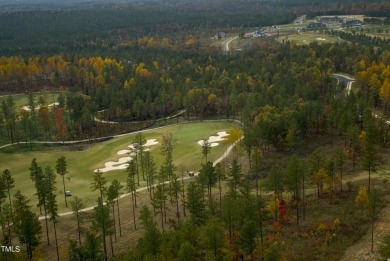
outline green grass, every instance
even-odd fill
[[[356,28],[351,28],[344,30],[351,33],[353,32],[362,33],[363,33],[368,35],[372,37],[378,37],[383,39],[387,39],[390,38],[390,25],[377,25],[373,24],[373,25],[370,24],[366,25],[367,26]]]
[[[41,93],[33,93],[35,104],[38,104],[39,98],[40,97],[42,96],[45,100],[47,105],[56,102],[59,94],[58,92],[45,92]],[[16,112],[19,113],[22,107],[28,105],[28,94],[23,94],[19,95],[10,95],[12,96],[15,103],[16,108]],[[8,96],[1,96],[0,98],[0,102],[7,99]]]
[[[104,142],[84,145],[52,147],[46,147],[37,144],[31,152],[24,144],[17,147],[7,148],[0,151],[0,161],[1,171],[9,168],[15,180],[15,186],[14,193],[18,189],[30,199],[32,204],[36,205],[35,187],[30,178],[29,169],[32,159],[36,158],[39,165],[44,168],[47,166],[55,167],[56,161],[62,154],[66,157],[69,174],[66,175],[71,179],[66,179],[66,190],[70,190],[73,196],[77,196],[83,199],[87,206],[93,205],[97,197],[97,192],[91,192],[90,187],[95,169],[104,167],[104,163],[108,161],[115,161],[126,155],[121,156],[116,154],[119,150],[127,148],[132,142],[134,135],[129,135],[118,138],[115,138]],[[219,131],[227,131],[235,127],[235,124],[228,122],[206,122],[202,123],[190,123],[166,127],[160,129],[144,132],[146,139],[155,138],[159,141],[158,145],[149,147],[156,163],[158,169],[164,159],[160,154],[161,135],[166,132],[172,133],[177,142],[173,153],[174,163],[178,168],[178,170],[198,170],[201,164],[204,160],[201,150],[201,146],[197,145],[198,140],[206,138]],[[126,175],[125,170],[115,170],[103,174],[109,183],[115,178],[122,182],[124,188],[126,184]],[[209,157],[209,161],[214,161],[223,154],[229,144],[223,141],[219,146],[212,148]],[[64,204],[62,195],[62,180],[57,176],[57,190],[60,212],[66,211]],[[141,187],[145,185],[144,182]]]
[[[244,47],[246,45],[260,42],[264,41],[264,38],[242,38],[244,39],[239,38],[234,40],[230,43],[230,47],[233,49],[238,49]]]
[[[287,40],[291,42],[295,42],[297,45],[301,45],[310,44],[311,42],[326,43],[331,43],[340,42],[344,40],[341,40],[336,37],[330,35],[313,32],[303,32],[299,34],[281,36],[277,38],[276,37],[277,41],[282,42],[283,40]]]

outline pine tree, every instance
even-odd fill
[[[275,220],[278,220],[277,212],[278,208],[276,204],[281,195],[283,191],[283,177],[284,179],[283,173],[280,166],[278,165],[274,165],[271,169],[266,181],[265,185],[269,190],[273,190],[274,194],[274,200],[275,204],[274,208],[275,210],[274,217],[275,215]]]
[[[155,258],[159,250],[160,246],[162,243],[162,237],[160,232],[157,227],[157,225],[154,219],[153,218],[151,211],[145,206],[143,206],[140,212],[140,216],[141,224],[144,230],[143,239],[142,249],[141,251],[145,254],[152,254]]]
[[[143,179],[145,182],[145,157],[143,144],[147,141],[146,140],[142,132],[140,132],[136,134],[133,141],[136,144],[138,144],[138,146],[136,146],[137,152],[137,158],[139,154],[139,161],[137,161],[139,167],[140,167]]]
[[[179,201],[179,197],[181,192],[181,186],[177,177],[174,173],[171,178],[171,189],[169,192],[172,197],[173,197],[174,201],[176,204],[176,216],[179,223],[180,220]]]
[[[106,260],[108,259],[107,255],[106,236],[110,234],[111,233],[112,225],[112,221],[109,216],[109,208],[103,204],[103,200],[99,197],[97,201],[97,205],[94,209],[94,211],[92,223],[92,229],[99,234],[100,234],[103,244],[104,259]]]
[[[13,204],[14,208],[14,222],[15,232],[18,237],[20,243],[27,245],[27,255],[30,261],[33,257],[33,250],[39,245],[40,241],[41,225],[38,219],[38,216],[29,209],[32,208],[28,205],[29,201],[20,191],[17,191],[14,196],[14,200]]]
[[[204,186],[207,186],[208,192],[208,197],[210,201],[211,199],[211,191],[213,186],[215,186],[215,185],[218,180],[218,178],[215,172],[215,168],[211,162],[206,162],[206,164],[202,164],[202,165],[198,178],[199,182]]]
[[[220,251],[224,245],[224,229],[221,222],[215,217],[213,216],[209,218],[205,224],[201,229],[200,234],[201,232],[201,243],[204,249],[211,250],[212,254],[217,261],[221,253]]]
[[[210,152],[211,148],[211,144],[207,141],[209,140],[203,140],[202,145],[202,153],[205,158],[205,163],[209,162],[208,161],[207,157]]]
[[[67,207],[67,199],[65,183],[65,176],[68,172],[67,169],[67,165],[66,158],[63,156],[61,156],[61,157],[57,159],[56,166],[56,171],[61,177],[62,175],[63,189],[64,198],[65,202],[65,206]]]
[[[146,151],[144,157],[144,163],[145,168],[146,178],[149,194],[150,199],[151,201],[153,197],[154,185],[156,173],[156,167],[152,156],[150,152],[148,151]]]
[[[81,199],[76,196],[70,203],[71,205],[72,211],[74,212],[77,222],[78,240],[80,246],[81,244],[81,229],[80,225],[81,221],[80,214],[80,210],[84,208],[84,204],[83,204]]]
[[[5,183],[2,176],[0,176],[0,218],[1,228],[3,236],[4,241],[9,240],[7,239],[6,239],[4,221],[5,217],[4,216],[4,202],[7,197],[6,192],[6,188]]]
[[[299,202],[301,198],[300,197],[300,189],[303,187],[302,180],[303,175],[302,164],[301,162],[296,155],[293,155],[288,162],[286,180],[286,184],[289,190],[293,193],[296,206],[296,220],[297,226],[299,226]]]
[[[190,216],[191,221],[195,223],[196,224],[202,224],[202,223],[205,219],[205,207],[203,199],[202,201],[203,192],[202,188],[200,184],[194,182],[190,182],[187,188],[187,208],[189,211],[191,215]]]
[[[111,184],[108,188],[107,193],[107,199],[108,205],[112,208],[112,212],[111,212],[113,219],[113,224],[114,236],[116,242],[117,240],[116,226],[115,207],[115,201],[118,200],[119,196],[119,191],[121,186],[118,180],[114,179]],[[119,213],[118,213],[118,217],[120,221],[120,218]],[[119,205],[118,207],[118,211],[119,211]]]
[[[228,181],[229,189],[233,196],[236,195],[237,195],[237,191],[241,183],[241,175],[242,175],[241,171],[241,167],[237,160],[238,159],[233,159],[231,166],[229,170],[228,174],[230,178]]]
[[[106,182],[105,178],[102,175],[102,171],[101,173],[99,169],[94,175],[94,179],[92,183],[91,182],[91,187],[92,191],[99,190],[100,196],[98,199],[98,205],[95,209],[95,219],[94,228],[97,229],[97,228],[101,229],[101,233],[103,245],[104,255],[104,259],[107,260],[107,252],[106,241],[107,229],[106,224],[104,221],[105,218],[107,218],[105,213],[105,209],[103,203],[103,195],[105,195],[106,191],[107,190],[105,186]]]
[[[49,166],[45,168],[45,186],[47,190],[47,207],[50,218],[53,224],[55,237],[57,260],[59,260],[59,253],[56,226],[58,214],[58,206],[56,198],[56,185],[55,187],[56,182],[55,180],[56,176],[53,169]]]
[[[47,209],[47,195],[48,189],[46,186],[46,179],[42,169],[38,164],[36,158],[33,158],[30,169],[30,177],[33,182],[34,182],[36,189],[37,192],[35,194],[38,198],[38,205],[40,208],[40,213],[41,211],[42,206],[44,210],[45,223],[46,233],[47,242],[48,246],[50,244],[48,228]]]
[[[10,213],[11,220],[9,220],[8,221],[8,239],[10,244],[12,245],[12,241],[11,228],[9,221],[11,221],[13,224],[13,214],[11,196],[11,189],[14,188],[14,180],[12,176],[10,171],[7,169],[3,171],[2,180],[3,183],[4,181],[4,185],[6,189],[8,196],[9,199]]]
[[[137,229],[136,222],[136,216],[135,212],[136,202],[136,187],[135,183],[136,167],[134,161],[129,161],[128,164],[127,170],[126,170],[128,175],[127,178],[127,191],[132,194],[131,195],[132,206],[133,214],[134,229],[136,230]]]

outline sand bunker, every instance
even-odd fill
[[[135,150],[134,144],[130,144],[128,147],[131,149],[129,150],[121,150],[117,152],[117,155],[122,155],[130,153]],[[149,139],[144,145],[143,143],[143,147],[147,147],[151,146],[159,144],[157,143],[159,142],[155,139]],[[144,151],[148,151],[150,150],[146,148],[145,150],[144,148]]]
[[[142,146],[145,147],[156,145],[158,144],[158,141],[155,139],[148,139],[147,142]]]
[[[323,38],[316,38],[316,40],[321,41],[325,41],[327,39]]]
[[[132,157],[136,156],[135,155],[134,148],[135,150],[134,144],[130,144],[129,146],[130,150],[126,149],[121,150],[117,152],[117,155],[130,155],[126,157],[121,157],[117,162],[111,161],[109,161],[105,163],[105,167],[101,169],[98,169],[102,172],[107,172],[113,170],[122,170],[127,168],[128,166],[128,162],[132,160]],[[149,139],[144,145],[143,143],[143,147],[147,147],[151,146],[159,144],[157,143],[159,142],[155,139]],[[147,148],[143,151],[148,151],[151,150]],[[97,169],[94,171],[96,172],[99,170]]]
[[[105,163],[105,167],[99,170],[102,171],[100,172],[105,172],[113,170],[120,170],[125,169],[129,166],[128,165],[127,161],[128,162],[132,160],[132,157],[121,157],[117,162],[111,161]],[[95,170],[96,173],[98,170]]]
[[[225,131],[222,132],[217,132],[218,136],[210,136],[208,140],[207,140],[210,144],[211,147],[215,147],[219,145],[219,142],[225,140],[224,136],[225,137],[230,135]],[[204,140],[200,140],[197,142],[201,147],[203,144]]]
[[[30,106],[24,106],[20,109],[27,111],[31,111],[31,110]],[[53,103],[50,104],[46,106],[48,107],[52,107],[57,106],[60,104],[57,102]],[[35,107],[35,110],[39,110],[40,109],[40,105],[39,105]]]

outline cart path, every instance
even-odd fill
[[[357,261],[363,261],[376,260],[380,259],[379,248],[381,244],[381,240],[383,240],[384,236],[390,234],[390,206],[388,205],[383,209],[382,209],[374,225],[374,243],[373,252],[371,252],[371,225],[368,229],[364,235],[354,244],[345,250],[343,255],[340,261],[348,261],[352,260]],[[384,199],[389,202],[390,196],[388,194]]]
[[[234,147],[242,140],[243,136],[239,139],[239,140],[229,146],[225,151],[222,156],[221,156],[216,160],[213,162],[213,166],[214,166],[219,163],[228,156]],[[80,212],[85,212],[93,210],[97,205],[93,205],[95,206],[88,207],[80,210]],[[178,178],[179,181],[190,179],[195,177],[200,173],[195,173],[194,176],[189,176],[181,178]],[[64,212],[57,215],[59,216],[66,216],[74,214],[73,210],[68,212]],[[136,189],[136,193],[147,190],[149,188],[147,186]],[[118,198],[120,199],[128,196],[132,194],[130,193],[125,193],[127,194],[123,194]],[[39,220],[41,220],[45,219],[45,216],[41,216],[40,215]],[[165,184],[169,184],[170,182],[171,181],[167,181],[163,183]],[[154,187],[159,184],[154,184],[153,187]]]

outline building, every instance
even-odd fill
[[[213,36],[213,39],[217,40],[226,38],[227,36],[228,35],[224,32],[218,32],[217,34]]]
[[[320,17],[318,18],[318,22],[328,24],[338,24],[342,23],[342,19],[341,18],[336,16],[331,16],[333,17]]]
[[[362,22],[359,20],[354,19],[350,20],[345,20],[342,25],[344,27],[350,28],[351,27],[358,27],[362,26]]]
[[[257,30],[253,33],[253,38],[264,37],[265,37],[268,35],[262,30],[259,29]]]

